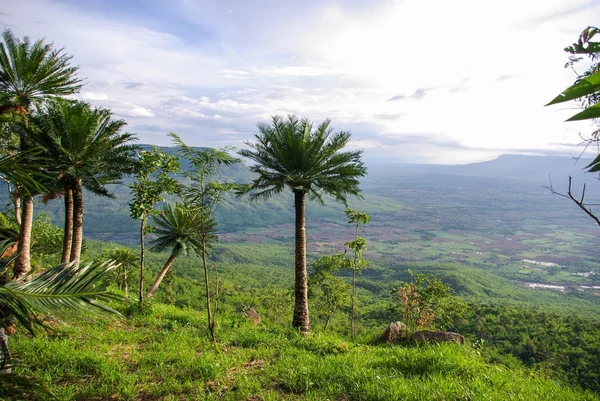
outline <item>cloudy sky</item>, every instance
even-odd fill
[[[574,111],[574,105],[542,107],[573,81],[574,72],[564,68],[568,56],[561,49],[575,41],[582,29],[600,21],[600,0],[511,0],[497,1],[465,0],[334,0],[1,0],[0,29],[11,28],[17,36],[44,37],[71,54],[86,82],[79,97],[93,104],[109,107],[139,135],[141,143],[168,144],[167,132],[176,132],[191,146],[244,146],[244,141],[252,139],[258,122],[268,122],[271,115],[292,113],[318,121],[330,117],[333,128],[351,131],[353,147],[364,149],[367,159],[382,158],[408,162],[460,163],[491,159],[502,153],[577,154],[578,132],[589,129],[589,125],[563,123]]]

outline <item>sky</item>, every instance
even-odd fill
[[[582,29],[600,21],[600,0],[511,0],[497,1],[465,0],[320,0],[1,0],[0,29],[10,28],[18,37],[44,38],[71,55],[86,83],[77,97],[97,106],[109,107],[117,117],[128,121],[127,130],[138,134],[140,143],[170,145],[169,131],[177,133],[188,145],[243,148],[258,133],[257,122],[269,122],[273,115],[295,114],[318,123],[329,117],[333,129],[352,132],[349,148],[364,150],[365,159],[423,163],[461,164],[492,159],[503,153],[579,155],[580,133],[590,132],[590,123],[564,123],[576,110],[575,104],[543,106],[573,82],[576,74],[565,66],[569,56],[561,49],[576,41]]]

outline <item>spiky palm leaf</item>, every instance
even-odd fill
[[[77,76],[78,67],[73,67],[69,65],[72,56],[63,53],[63,49],[54,49],[52,44],[44,43],[43,39],[32,43],[28,37],[21,39],[15,37],[11,30],[7,29],[1,35],[4,43],[0,43],[0,104],[28,107],[49,97],[69,95],[78,92],[82,85],[82,81]]]
[[[152,232],[157,236],[152,242],[152,250],[158,252],[169,250],[176,255],[180,253],[188,254],[191,251],[198,251],[201,245],[198,227],[201,221],[202,215],[201,210],[188,207],[182,204],[178,203],[173,206],[167,204],[162,210],[161,214],[154,218],[155,228]]]
[[[40,154],[40,149],[33,149],[14,155],[7,154],[0,157],[0,174],[5,180],[10,182],[17,186],[27,193],[31,194],[43,192],[47,189],[39,182],[48,176],[40,171],[39,167],[32,159]]]
[[[72,317],[75,313],[78,318],[87,316],[92,317],[104,317],[120,315],[117,311],[103,304],[103,302],[122,301],[124,298],[107,290],[108,282],[108,273],[118,265],[113,261],[109,261],[77,267],[71,264],[65,266],[61,265],[52,268],[26,281],[22,279],[10,282],[0,287],[0,308],[5,313],[11,314],[30,332],[34,334],[37,328],[45,327],[38,314],[48,314],[60,317]]]
[[[350,133],[342,131],[332,135],[332,130],[329,126],[331,120],[326,120],[313,131],[311,122],[306,119],[300,120],[292,114],[286,117],[274,116],[271,125],[263,124],[257,125],[260,133],[255,136],[256,141],[247,143],[253,150],[243,149],[238,154],[257,162],[249,169],[258,175],[251,185],[251,198],[268,198],[282,191],[287,187],[296,192],[303,192],[322,203],[324,194],[332,195],[336,200],[346,202],[346,195],[359,195],[358,178],[366,174],[366,169],[361,160],[362,151],[340,152],[350,140]]]
[[[84,187],[96,194],[106,196],[112,196],[106,188],[106,184],[116,182],[125,174],[133,173],[136,165],[135,156],[138,147],[130,143],[136,140],[135,134],[119,132],[127,124],[122,120],[114,120],[109,109],[93,108],[85,102],[75,101],[55,100],[42,107],[30,120],[31,124],[27,127],[23,126],[19,128],[34,144],[45,148],[47,158],[51,161],[50,169],[55,171],[62,187],[72,186],[77,179],[81,179]]]

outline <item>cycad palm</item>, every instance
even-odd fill
[[[91,108],[87,103],[76,101],[56,100],[48,103],[39,113],[31,117],[31,124],[26,128],[28,137],[36,144],[41,146],[50,160],[51,168],[57,175],[59,188],[64,193],[65,203],[65,234],[62,261],[79,263],[83,236],[83,187],[98,195],[111,196],[105,185],[118,180],[125,174],[132,172],[135,166],[135,150],[138,148],[130,143],[137,138],[132,134],[120,132],[126,124],[123,120],[113,120],[110,110],[99,108]]]
[[[52,44],[44,43],[43,39],[32,43],[27,36],[22,39],[16,38],[10,30],[5,30],[2,34],[3,43],[0,43],[0,113],[13,112],[24,116],[24,123],[27,124],[27,116],[32,106],[41,103],[45,100],[52,97],[69,95],[78,92],[81,87],[81,81],[77,76],[78,67],[69,66],[72,56],[65,54],[62,49],[54,49]],[[19,246],[19,257],[15,266],[15,276],[19,277],[30,270],[30,245],[33,216],[33,197],[28,192],[23,195],[23,202]],[[15,200],[15,210],[19,208],[19,196]],[[25,150],[26,146],[21,146],[21,150]],[[25,145],[22,137],[21,145]]]
[[[157,278],[146,295],[146,299],[152,297],[157,290],[161,282],[172,265],[176,257],[181,254],[187,254],[191,252],[198,252],[201,246],[201,239],[199,227],[202,221],[202,214],[200,210],[195,208],[190,208],[182,204],[177,203],[176,206],[166,205],[160,215],[154,218],[155,228],[153,232],[157,237],[153,241],[152,251],[160,252],[171,250],[171,254],[159,274]]]
[[[69,65],[72,56],[63,53],[63,49],[54,49],[52,44],[44,43],[44,39],[36,41],[32,44],[29,38],[25,37],[21,40],[13,35],[12,31],[7,29],[1,34],[4,43],[0,43],[0,112],[7,110],[21,111],[26,114],[30,106],[51,97],[68,95],[78,92],[81,87],[81,81],[76,75],[78,68]]]
[[[329,125],[330,121],[326,120],[314,130],[310,121],[306,119],[301,120],[291,115],[286,118],[278,116],[273,117],[271,125],[258,124],[259,134],[255,135],[256,142],[247,143],[253,150],[241,150],[239,154],[256,162],[250,169],[258,177],[251,184],[251,198],[268,198],[288,188],[294,193],[295,219],[295,305],[292,325],[307,333],[310,329],[307,293],[305,209],[306,195],[323,203],[323,195],[331,195],[337,200],[345,203],[347,195],[359,195],[358,179],[366,174],[366,169],[361,160],[362,151],[340,152],[350,140],[350,134],[346,132],[333,133]]]

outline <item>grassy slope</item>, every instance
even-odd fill
[[[525,370],[510,371],[500,366],[486,364],[478,354],[467,346],[448,345],[416,347],[368,345],[372,337],[355,342],[333,335],[302,336],[285,328],[264,326],[254,327],[237,315],[230,314],[221,318],[218,333],[220,343],[218,348],[207,341],[203,315],[195,311],[157,304],[150,314],[110,323],[65,325],[50,335],[33,338],[20,334],[10,340],[22,361],[19,371],[39,379],[61,400],[198,400],[202,399],[237,400],[275,400],[284,399],[307,400],[517,400],[600,400],[596,395],[580,392]]]

